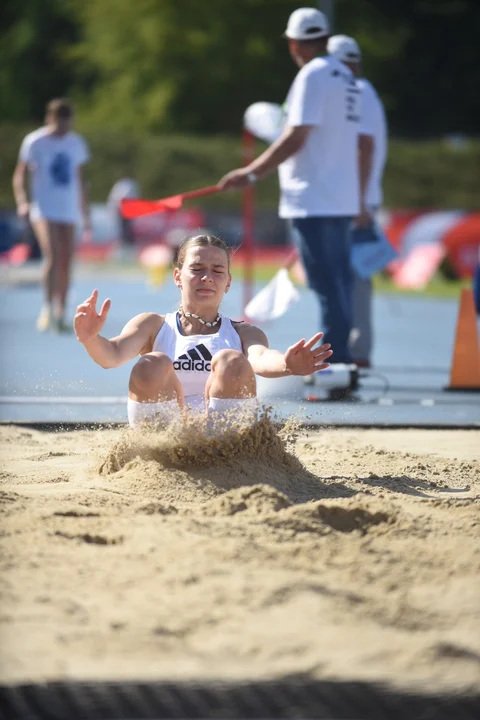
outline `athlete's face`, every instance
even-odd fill
[[[231,276],[229,270],[227,253],[220,248],[209,246],[191,246],[187,250],[183,266],[181,270],[177,268],[174,271],[174,279],[177,286],[181,289],[183,306],[192,309],[197,307],[217,310],[225,293],[229,289],[231,282]]]
[[[52,129],[55,134],[62,136],[70,132],[73,126],[73,116],[65,117],[58,117],[52,114],[47,116],[47,123]]]

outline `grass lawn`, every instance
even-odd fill
[[[472,279],[454,280],[449,280],[440,274],[436,274],[427,287],[420,291],[410,290],[404,290],[395,286],[390,278],[382,275],[377,275],[374,279],[374,287],[376,292],[378,292],[413,295],[420,295],[432,297],[453,298],[459,297],[461,290],[472,286]]]
[[[396,287],[389,276],[379,274],[374,277],[374,286],[375,292],[382,293],[392,293],[406,295],[451,298],[458,298],[463,287],[471,287],[472,283],[471,279],[463,280],[447,280],[443,275],[439,274],[434,277],[427,287],[422,290],[406,290]],[[278,265],[260,265],[255,268],[254,275],[256,282],[266,283],[273,277],[279,267]],[[243,271],[241,267],[234,267],[232,274],[235,279],[239,279],[243,276]]]

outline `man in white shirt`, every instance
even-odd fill
[[[383,175],[387,154],[387,123],[383,105],[375,89],[369,81],[361,77],[361,52],[357,43],[353,38],[343,35],[330,36],[327,46],[328,53],[346,65],[354,74],[362,93],[362,126],[365,133],[371,134],[373,142],[371,167],[366,192],[366,203],[372,214],[377,212],[383,201],[382,184]],[[373,342],[372,319],[372,282],[370,278],[365,279],[355,275],[354,282],[354,329],[351,340],[351,350],[354,361],[361,367],[370,367]],[[355,242],[355,227],[353,233],[353,242]]]
[[[324,14],[313,8],[300,8],[290,16],[285,34],[292,58],[300,69],[289,91],[286,103],[286,126],[280,138],[247,167],[230,172],[219,183],[224,188],[243,187],[278,168],[280,184],[280,216],[288,220],[300,252],[310,288],[315,292],[321,306],[325,341],[331,344],[334,352],[330,362],[351,362],[349,340],[353,319],[352,296],[353,278],[350,265],[351,234],[350,229],[351,218],[359,216],[362,223],[366,222],[366,206],[361,201],[358,147],[361,122],[360,91],[350,70],[334,57],[317,57],[325,51],[329,33],[328,22]]]
[[[64,318],[66,301],[70,280],[70,270],[74,249],[76,228],[83,215],[85,229],[90,231],[90,225],[83,172],[83,166],[89,159],[89,151],[84,139],[72,130],[73,120],[73,107],[67,99],[56,99],[47,104],[46,125],[26,136],[22,143],[18,161],[13,178],[13,187],[18,215],[30,219],[44,258],[44,286],[45,302],[37,321],[37,330],[44,331],[52,326],[59,331],[66,331],[70,329]],[[31,199],[29,202],[26,186],[27,173],[31,175]]]

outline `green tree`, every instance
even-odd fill
[[[40,121],[47,100],[63,94],[73,94],[79,101],[82,120],[87,126],[113,128],[131,131],[238,132],[245,107],[258,100],[282,102],[296,70],[282,36],[289,14],[301,4],[314,6],[318,3],[289,0],[72,0],[4,0],[0,7],[0,112],[3,120]],[[372,80],[386,103],[392,133],[418,138],[454,132],[478,134],[480,111],[480,42],[480,1],[474,0],[335,0],[335,31],[355,36],[364,51],[366,75]]]
[[[83,106],[91,122],[134,128],[209,132],[238,130],[244,109],[257,100],[282,101],[295,72],[282,36],[289,14],[301,4],[318,5],[281,0],[139,0],[72,0],[77,8],[84,35],[73,54],[85,85]],[[475,0],[335,0],[335,32],[350,34],[357,38],[364,51],[366,73],[378,88],[387,106],[391,128],[394,133],[419,137],[457,131],[478,134],[480,67],[478,32],[480,25],[480,3]]]
[[[0,9],[0,26],[2,30],[0,38],[0,117],[13,121],[40,121],[43,117],[45,105],[50,99],[67,94],[73,83],[73,68],[62,60],[64,48],[76,41],[79,32],[78,23],[71,16],[67,2],[60,0],[3,0]]]
[[[291,0],[216,0],[137,0],[133,3],[116,0],[78,0],[77,7],[84,34],[83,41],[74,48],[71,56],[81,69],[82,78],[96,78],[93,94],[83,94],[82,105],[88,122],[113,124],[119,127],[208,132],[239,130],[244,109],[251,103],[260,100],[282,102],[295,71],[282,35],[289,15],[299,4]]]

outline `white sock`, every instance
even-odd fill
[[[180,411],[177,400],[173,399],[169,401],[161,402],[138,402],[128,398],[127,404],[128,418],[130,425],[133,429],[146,422],[168,424],[180,418]]]
[[[235,429],[251,425],[257,420],[258,412],[258,402],[256,397],[252,397],[244,399],[234,398],[220,398],[210,397],[208,407],[208,424],[210,428],[214,427],[217,429],[229,429],[229,427]],[[221,424],[224,419],[225,423]]]

